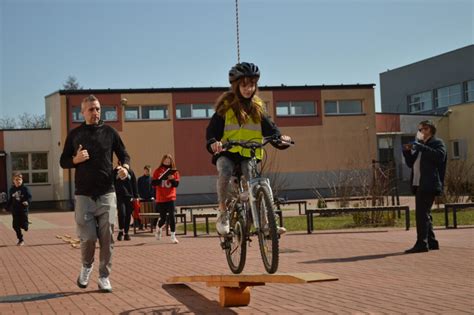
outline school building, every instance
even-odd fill
[[[211,87],[206,88],[182,88],[79,90],[60,90],[45,97],[46,118],[50,128],[38,130],[0,130],[0,192],[6,191],[10,184],[11,173],[17,170],[24,173],[25,183],[31,188],[35,204],[50,207],[71,208],[74,195],[74,170],[63,170],[59,165],[59,159],[68,132],[83,122],[80,106],[82,99],[92,93],[100,99],[103,120],[118,130],[131,157],[131,166],[138,177],[142,175],[144,165],[149,164],[155,169],[165,153],[172,153],[182,177],[178,192],[178,204],[215,203],[216,170],[206,149],[205,131],[214,110],[214,102],[227,88]],[[369,173],[372,160],[376,159],[376,138],[374,92],[374,84],[353,84],[355,85],[267,86],[259,87],[259,95],[265,102],[267,111],[283,133],[292,137],[297,145],[279,152],[268,145],[265,168],[279,195],[290,199],[315,198],[318,193],[329,194],[329,187],[337,182],[345,172],[359,171],[363,173]]]

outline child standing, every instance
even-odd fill
[[[163,156],[159,167],[154,171],[153,176],[152,185],[156,187],[156,209],[160,214],[160,219],[157,225],[157,231],[155,235],[156,239],[160,241],[162,234],[162,227],[168,220],[171,232],[171,242],[175,244],[179,243],[176,237],[175,210],[176,192],[176,188],[179,184],[180,176],[176,168],[175,162],[170,154],[167,154]]]
[[[28,231],[28,208],[31,202],[32,196],[30,192],[29,188],[23,185],[23,179],[22,174],[18,172],[14,172],[12,176],[13,186],[9,189],[8,200],[6,205],[6,209],[11,212],[13,219],[12,226],[16,233],[18,239],[17,246],[23,246],[24,244],[23,235],[21,229]]]

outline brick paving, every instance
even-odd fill
[[[435,230],[442,250],[404,256],[403,251],[414,243],[416,230],[381,229],[318,231],[311,235],[300,233],[290,233],[281,239],[280,272],[320,272],[338,277],[339,281],[295,285],[273,284],[253,288],[249,307],[221,308],[218,303],[218,289],[201,283],[183,284],[167,284],[165,280],[171,276],[201,274],[231,274],[216,236],[180,237],[180,245],[171,244],[166,236],[162,241],[156,241],[151,233],[136,234],[129,242],[116,242],[111,280],[114,293],[106,294],[97,291],[98,249],[96,253],[97,262],[88,289],[80,289],[75,285],[80,267],[80,251],[56,238],[57,233],[74,236],[73,212],[34,212],[29,216],[33,222],[30,231],[25,234],[25,246],[17,247],[10,215],[0,215],[0,314],[241,314],[474,314],[474,227]],[[249,250],[245,273],[264,273],[256,239]]]

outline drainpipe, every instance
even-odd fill
[[[69,167],[68,172],[69,182],[68,186],[69,198],[69,210],[74,211],[74,204],[72,194],[72,171]],[[70,111],[69,106],[68,97],[66,94],[66,118],[67,134],[69,134],[70,124]]]

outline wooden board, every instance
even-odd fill
[[[331,281],[338,280],[338,278],[321,273],[279,273],[275,274],[246,274],[224,275],[202,275],[180,276],[170,277],[166,282],[173,283],[196,282],[203,282],[216,284],[221,283],[223,284],[228,283],[244,283],[250,286],[254,283],[256,284],[265,283],[279,283],[288,284],[307,283],[325,281]]]
[[[338,280],[338,278],[320,273],[281,273],[279,274],[244,274],[222,275],[202,275],[180,276],[171,277],[166,281],[170,283],[199,282],[204,282],[209,286],[219,287],[219,303],[222,307],[241,306],[247,306],[250,301],[250,287],[255,286],[261,286],[267,283],[298,284],[326,281],[331,281]]]

